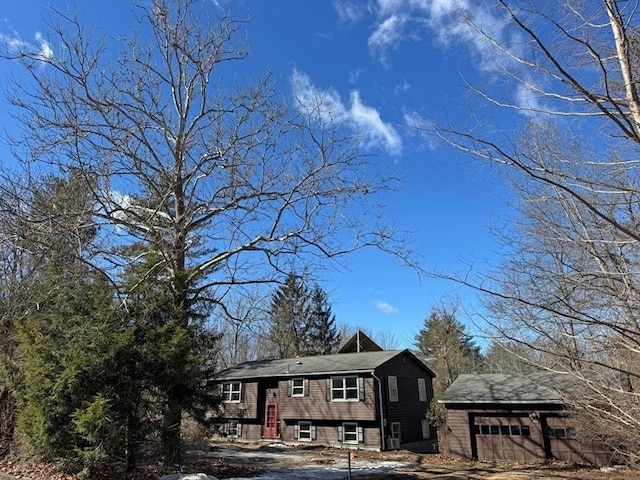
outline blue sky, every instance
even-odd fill
[[[363,137],[363,148],[378,155],[381,161],[392,162],[405,178],[399,191],[390,196],[387,217],[399,230],[410,231],[411,244],[419,252],[423,269],[430,271],[460,272],[482,259],[497,260],[498,245],[489,233],[489,225],[506,217],[508,194],[495,171],[446,147],[415,126],[427,121],[466,123],[482,105],[471,97],[465,80],[490,90],[500,85],[498,63],[487,43],[468,27],[457,21],[460,12],[501,38],[507,30],[500,16],[484,7],[486,2],[467,0],[269,0],[237,2],[211,1],[212,10],[222,5],[243,9],[253,18],[245,27],[250,54],[241,67],[256,75],[270,67],[282,90],[296,95],[321,94],[343,112],[353,133]],[[416,274],[381,252],[367,249],[344,259],[341,270],[325,272],[323,285],[328,292],[338,321],[367,327],[373,332],[392,332],[399,347],[409,347],[431,309],[446,296],[457,295],[470,310],[478,305],[473,293],[458,288],[455,284]],[[94,1],[39,0],[0,1],[0,42],[26,42],[40,47],[43,55],[56,55],[56,47],[47,41],[47,26],[42,22],[50,6],[62,11],[77,11],[84,24],[113,38],[134,29],[134,5],[128,0]],[[5,99],[0,100],[0,119],[5,128],[13,128]],[[5,91],[8,69],[5,63],[0,71],[0,83]],[[528,102],[523,92],[513,91],[514,102]],[[0,154],[6,156],[6,149],[0,146]],[[469,323],[470,332],[477,329]]]

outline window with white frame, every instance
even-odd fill
[[[227,382],[222,384],[222,401],[226,403],[239,403],[241,400],[241,392],[242,386],[241,382]]]
[[[392,422],[391,425],[391,437],[393,438],[400,439],[401,433],[401,426],[400,422]]]
[[[296,397],[302,397],[306,395],[306,390],[307,382],[301,378],[296,379],[292,379],[291,384],[291,396]]]
[[[227,422],[226,428],[226,432],[228,437],[237,437],[241,436],[241,427],[238,421],[236,420],[231,420]]]
[[[357,444],[359,440],[358,427],[357,423],[342,423],[342,443]]]
[[[427,401],[427,399],[426,380],[423,378],[418,378],[418,385],[419,401],[423,402]]]
[[[297,429],[297,440],[302,441],[312,441],[314,437],[314,428],[310,422],[306,421],[298,422]]]
[[[331,379],[331,401],[359,401],[359,390],[358,377],[339,377]]]
[[[388,379],[388,385],[389,401],[393,402],[397,402],[399,400],[398,395],[397,377],[395,376],[389,376]]]

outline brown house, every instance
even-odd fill
[[[596,441],[578,438],[565,404],[562,392],[576,391],[576,382],[568,375],[550,372],[538,372],[527,374],[514,375],[494,374],[471,374],[459,376],[447,390],[439,402],[445,405],[447,416],[447,428],[449,432],[450,453],[456,456],[484,461],[503,461],[536,462],[554,459],[576,463],[603,465],[610,463],[611,452],[606,446]]]
[[[214,379],[221,387],[222,398],[220,418],[222,432],[228,437],[249,441],[262,440],[386,450],[404,448],[431,452],[435,447],[435,434],[424,417],[433,395],[432,384],[434,373],[407,350],[392,351],[376,351],[250,362],[220,372]]]

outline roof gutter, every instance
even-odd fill
[[[365,374],[372,371],[368,369],[356,369],[352,370],[332,371],[291,372],[293,371],[279,373],[274,373],[254,375],[249,374],[245,375],[230,375],[214,376],[211,380],[215,382],[221,381],[242,380],[248,380],[266,378],[288,378],[305,376],[308,377],[320,377],[328,375],[337,376],[342,376],[358,374]]]
[[[385,435],[384,420],[384,416],[382,396],[382,384],[381,379],[377,377],[373,369],[371,372],[372,377],[378,382],[378,391],[380,414],[380,424],[381,446],[381,451],[385,451]]]

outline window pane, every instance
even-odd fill
[[[530,434],[530,427],[525,425],[524,424],[521,428],[522,435],[525,436],[529,436]]]
[[[427,401],[426,384],[426,380],[423,378],[419,378],[418,381],[419,401]]]
[[[487,425],[481,425],[481,431],[483,435],[488,435],[490,433],[489,430],[489,426]]]
[[[302,439],[311,440],[311,423],[309,422],[299,422],[298,427],[299,439]]]
[[[344,397],[344,391],[342,390],[333,390],[332,393],[332,399],[343,399]]]
[[[345,379],[345,384],[347,388],[357,388],[357,378],[355,377],[349,377]]]
[[[334,379],[336,378],[332,379],[332,388],[342,388],[343,384],[343,379]]]
[[[347,395],[347,399],[357,399],[358,397],[358,390],[356,389],[350,389],[346,391]]]
[[[565,432],[564,428],[556,428],[554,431],[555,437],[560,438],[564,438],[565,436]]]
[[[520,435],[520,427],[516,425],[512,425],[514,426],[511,426],[511,434],[514,435]]]
[[[497,425],[491,425],[490,427],[490,431],[491,435],[498,435],[499,433],[499,426]]]
[[[501,434],[504,435],[510,435],[510,427],[507,425],[502,425],[500,426]]]
[[[344,423],[343,426],[343,430],[344,442],[354,443],[358,443],[357,424],[353,423]]]

